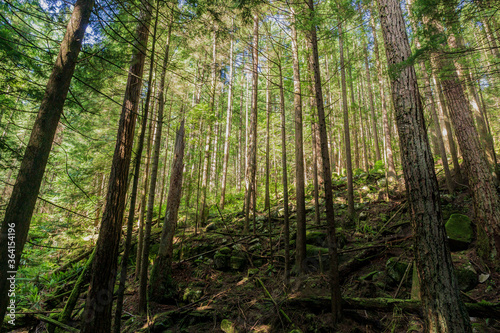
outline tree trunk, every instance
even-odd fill
[[[234,64],[233,53],[234,45],[233,34],[231,34],[230,47],[229,74],[228,101],[226,119],[226,127],[224,149],[224,155],[222,177],[222,183],[220,203],[219,203],[221,211],[224,210],[225,201],[225,197],[227,177],[227,173],[229,157],[229,150],[230,138],[232,115],[233,91],[234,74],[233,70]],[[233,29],[234,27],[234,18],[233,20]]]
[[[134,131],[140,97],[140,93],[147,46],[149,26],[151,17],[151,5],[145,1],[136,32],[136,50],[131,61],[118,132],[109,181],[106,204],[103,214],[92,270],[92,275],[84,312],[81,333],[92,333],[109,332],[111,328],[111,313],[116,272],[118,249],[125,204],[128,174],[134,135]]]
[[[266,162],[265,169],[266,167],[265,176],[265,191],[264,210],[267,211],[270,207],[270,188],[269,190],[270,182],[270,121],[271,103],[271,99],[270,82],[271,78],[270,73],[270,60],[268,60],[267,63],[266,93],[266,158]]]
[[[252,99],[250,119],[250,129],[248,137],[249,145],[248,144],[247,162],[245,186],[245,219],[244,232],[248,234],[249,230],[250,203],[252,195],[255,195],[256,165],[257,126],[258,94],[258,65],[259,19],[258,14],[254,14],[253,21],[254,22],[253,29],[252,65]],[[253,204],[254,210],[256,205],[254,200]],[[254,226],[255,224],[255,213],[254,215]],[[256,231],[254,227],[254,234]]]
[[[395,0],[381,0],[379,3],[380,17],[389,69],[394,73],[391,78],[392,94],[399,134],[402,164],[411,215],[411,222],[414,234],[414,247],[416,264],[420,280],[421,296],[428,332],[472,332],[469,318],[464,305],[461,300],[446,239],[439,198],[439,190],[424,123],[423,108],[420,98],[416,75],[413,66],[405,63],[412,55],[406,31],[405,23],[399,1]]]
[[[343,34],[342,23],[339,23],[338,29],[339,37],[340,66],[341,72],[342,101],[343,109],[344,131],[345,157],[346,162],[347,182],[348,213],[347,215],[349,225],[353,222],[355,213],[354,206],[353,174],[352,169],[351,147],[349,125],[349,116],[347,96],[346,79],[345,72],[343,48]]]
[[[432,61],[439,73],[445,96],[450,108],[450,114],[463,158],[475,211],[478,239],[478,253],[484,260],[490,260],[495,267],[500,267],[500,203],[493,179],[482,151],[478,134],[474,126],[472,115],[453,61],[443,56],[433,56]],[[444,29],[439,23],[431,22],[441,33]]]
[[[338,269],[337,246],[337,242],[335,232],[335,227],[333,203],[332,182],[331,177],[327,135],[322,89],[319,65],[319,60],[317,42],[316,27],[312,26],[309,32],[312,46],[314,78],[314,86],[318,116],[318,121],[320,132],[320,138],[321,152],[323,163],[323,170],[325,190],[325,200],[326,214],[328,229],[330,265],[330,274],[329,279],[331,291],[331,301],[332,319],[335,324],[341,319],[341,295]],[[315,22],[315,13],[313,0],[308,0],[309,13],[311,21]]]
[[[370,71],[368,59],[368,47],[365,41],[365,67],[367,83],[367,87],[369,99],[371,115],[372,133],[374,139],[375,153],[375,162],[381,160],[381,156],[379,142],[376,118],[375,114],[374,103],[373,95],[372,90],[371,76]]]
[[[143,314],[147,313],[147,288],[149,261],[149,256],[151,232],[153,217],[156,189],[162,133],[164,106],[164,97],[166,70],[168,59],[168,52],[169,48],[167,47],[162,69],[158,94],[158,106],[156,124],[155,138],[152,163],[151,168],[151,175],[148,199],[147,211],[144,234],[141,269],[139,283],[139,292],[138,309],[139,313]],[[157,8],[153,38],[153,44],[152,46],[150,75],[152,76],[153,72],[153,65],[155,58],[156,35],[159,3],[157,3],[156,10]],[[150,97],[150,88],[146,98],[146,107]]]
[[[27,237],[31,220],[52,145],[80,51],[85,32],[91,13],[94,4],[94,0],[77,0],[63,39],[50,77],[47,83],[45,92],[30,137],[2,223],[0,241],[0,319],[3,320],[7,309],[10,284],[9,278],[15,278],[16,273]],[[13,251],[14,255],[9,255]]]
[[[291,8],[292,12],[291,19],[292,20],[291,27],[293,70],[294,92],[294,104],[295,116],[294,120],[295,126],[295,142],[296,196],[297,235],[296,238],[296,267],[299,275],[305,272],[306,244],[306,227],[305,204],[304,173],[303,133],[302,112],[302,105],[301,90],[299,62],[296,25],[296,14],[293,8]]]
[[[384,80],[384,76],[381,63],[380,61],[379,48],[374,18],[375,18],[373,7],[371,7],[370,23],[373,36],[374,40],[374,51],[375,57],[377,70],[379,83],[379,90],[381,101],[382,119],[385,141],[385,153],[387,161],[387,175],[388,181],[392,181],[396,179],[396,174],[393,155],[392,144],[392,137],[390,128],[388,120],[388,114],[387,105],[385,97]]]
[[[173,240],[178,216],[178,211],[181,198],[183,171],[184,165],[183,161],[184,155],[184,121],[182,121],[176,136],[174,155],[167,201],[167,207],[159,246],[159,250],[152,269],[149,290],[149,296],[151,300],[160,303],[171,302],[176,293],[176,290],[172,275]]]

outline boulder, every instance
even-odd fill
[[[456,268],[455,270],[455,274],[457,278],[458,284],[459,289],[464,292],[470,291],[471,290],[475,288],[479,283],[478,277],[476,272],[470,267],[466,266],[467,267],[460,268]]]
[[[386,271],[387,275],[392,281],[399,284],[403,277],[408,266],[408,263],[400,261],[399,262],[397,257],[393,257],[389,258],[386,264]],[[411,274],[411,272],[408,273]]]
[[[467,216],[460,214],[452,214],[448,220],[445,225],[449,246],[451,251],[459,251],[467,249],[471,243],[473,238],[473,230],[471,220]]]
[[[224,254],[219,252],[214,255],[214,265],[215,269],[222,271],[225,271],[229,269],[230,265],[230,260],[231,256],[227,254]]]

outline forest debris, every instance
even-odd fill
[[[287,321],[289,323],[293,324],[291,320],[288,316],[274,299],[267,289],[264,284],[260,278],[257,278],[257,280],[262,287],[267,296],[268,296],[274,305],[276,309]]]
[[[54,319],[44,316],[40,314],[35,314],[35,318],[37,318],[37,319],[53,325],[61,328],[64,329],[69,332],[79,333],[79,330],[70,326],[64,324]]]
[[[342,308],[346,310],[369,310],[391,312],[397,308],[405,312],[421,315],[421,302],[418,300],[396,299],[390,298],[360,298],[342,297]],[[312,296],[310,297],[295,297],[287,299],[282,303],[288,306],[303,308],[307,308],[313,311],[322,311],[329,308],[331,303],[330,297],[322,296]],[[483,301],[478,303],[465,303],[466,309],[471,317],[486,318],[500,318],[500,303],[492,303]]]
[[[94,248],[91,248],[91,249],[83,253],[62,266],[56,269],[51,273],[49,274],[52,275],[60,272],[64,272],[67,269],[72,265],[84,259],[90,255],[93,252]]]

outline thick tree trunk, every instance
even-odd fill
[[[184,146],[184,121],[182,121],[176,136],[175,148],[168,195],[167,202],[167,208],[160,241],[159,250],[152,269],[149,290],[149,295],[150,299],[156,302],[163,303],[171,301],[176,294],[176,290],[172,275],[173,240],[177,221],[182,189]]]
[[[478,253],[483,259],[490,260],[495,267],[500,267],[500,202],[493,178],[483,154],[478,134],[474,126],[471,112],[453,61],[439,54],[431,59],[438,71],[446,98],[450,108],[450,114],[464,162],[473,201],[476,220],[478,239]],[[435,22],[430,22],[442,33],[443,27]]]
[[[10,284],[9,278],[15,278],[16,273],[27,237],[31,220],[52,145],[77,61],[86,29],[94,3],[94,0],[78,0],[75,4],[65,35],[61,43],[57,58],[46,86],[45,92],[32,130],[30,139],[26,148],[11,196],[2,223],[0,239],[0,319],[3,321],[7,309]]]
[[[295,12],[292,7],[292,13],[291,18],[292,22],[291,27],[292,51],[293,67],[294,97],[294,110],[295,116],[294,120],[295,126],[295,145],[296,195],[297,236],[296,237],[296,267],[299,275],[305,272],[306,244],[306,219],[305,210],[304,167],[303,138],[302,109],[300,74],[298,50]]]
[[[335,232],[335,227],[333,203],[332,182],[331,177],[327,134],[320,72],[316,29],[313,25],[309,32],[312,46],[314,79],[314,86],[318,116],[318,121],[320,132],[321,153],[323,161],[323,169],[325,193],[325,200],[326,214],[328,229],[330,265],[330,273],[329,278],[331,293],[331,301],[332,319],[335,324],[341,319],[341,296],[339,274],[338,270],[337,243]],[[313,0],[308,0],[308,8],[311,21],[315,22],[315,13]]]
[[[148,33],[151,16],[151,6],[148,2],[144,2],[137,29],[136,51],[132,59],[123,104],[109,181],[106,204],[103,214],[92,270],[92,275],[84,312],[81,333],[108,333],[111,328],[111,313],[115,280],[119,241],[125,205],[125,199],[127,188],[127,182],[133,142],[135,125],[139,103],[142,78],[148,38]]]
[[[461,300],[446,239],[446,235],[442,219],[438,186],[424,122],[423,107],[420,98],[416,75],[413,66],[404,64],[412,55],[406,31],[405,23],[399,1],[395,0],[380,0],[379,5],[381,23],[389,69],[395,74],[391,77],[392,94],[399,134],[403,170],[410,208],[412,226],[414,233],[414,247],[416,264],[420,282],[422,304],[424,309],[428,332],[472,332],[469,318],[464,305]]]

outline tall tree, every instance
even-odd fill
[[[294,112],[295,134],[295,147],[296,195],[297,228],[296,245],[296,264],[298,273],[301,274],[305,271],[306,245],[306,225],[305,202],[305,192],[303,140],[302,104],[300,74],[296,22],[297,24],[297,15],[292,6],[291,23],[291,35],[292,49],[293,71],[294,97]]]
[[[472,332],[469,318],[464,305],[461,300],[450,254],[447,245],[439,198],[439,191],[429,144],[426,133],[423,112],[415,70],[407,61],[412,56],[402,11],[398,0],[379,0],[379,10],[388,64],[391,75],[392,98],[395,110],[400,142],[403,171],[410,209],[411,222],[414,233],[414,246],[416,266],[420,282],[420,294],[424,311],[428,332]]]
[[[335,217],[333,205],[333,197],[329,155],[328,150],[328,144],[321,79],[319,65],[319,60],[317,40],[316,25],[312,24],[308,32],[312,47],[312,53],[314,80],[314,86],[318,116],[318,120],[320,136],[321,156],[322,154],[324,183],[326,216],[328,228],[330,267],[330,274],[329,278],[330,282],[332,314],[332,319],[335,324],[341,319],[341,296],[338,267],[337,244],[335,229]],[[313,0],[308,0],[309,19],[313,22],[317,20]]]
[[[8,302],[9,278],[15,277],[27,237],[32,217],[54,138],[59,122],[81,48],[84,36],[95,0],[77,0],[75,5],[64,36],[61,42],[59,52],[47,83],[45,92],[23,157],[12,193],[2,222],[0,238],[0,320],[4,318]]]
[[[81,333],[108,333],[111,328],[111,313],[113,298],[119,242],[125,205],[129,167],[134,136],[135,125],[140,98],[140,93],[142,85],[142,78],[146,53],[151,15],[151,6],[148,1],[144,0],[136,32],[135,51],[132,58],[125,92],[110,175],[107,196],[93,263],[91,280],[86,300]]]
[[[255,196],[256,189],[255,186],[256,172],[257,126],[258,98],[258,54],[259,32],[259,18],[258,13],[255,13],[253,17],[253,34],[252,57],[252,99],[250,119],[249,138],[249,143],[247,155],[247,164],[245,186],[246,184],[245,193],[245,226],[244,224],[245,233],[249,233],[249,226],[250,204],[252,196]],[[255,210],[256,203],[254,199],[253,205]],[[254,234],[256,231],[254,228]]]

